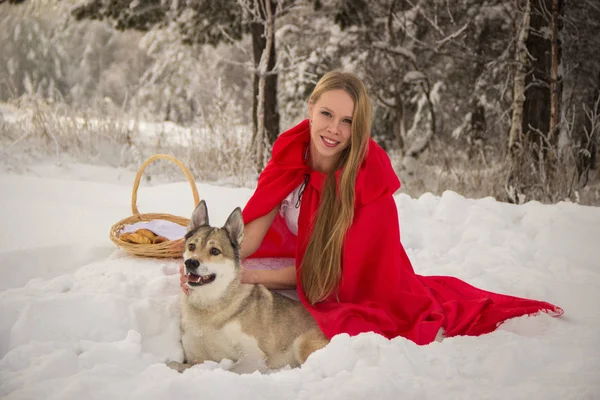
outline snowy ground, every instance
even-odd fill
[[[390,341],[373,334],[335,337],[329,346],[313,355],[302,368],[265,374],[239,375],[227,371],[228,363],[201,365],[179,374],[163,365],[166,360],[180,360],[177,262],[130,257],[117,249],[108,238],[109,227],[130,214],[131,171],[81,165],[32,167],[27,175],[0,174],[0,213],[3,224],[0,242],[0,399],[235,399],[600,399],[600,209],[564,203],[551,206],[530,203],[520,206],[499,203],[491,199],[469,200],[449,191],[439,198],[428,194],[416,199],[397,194],[403,241],[417,273],[453,275],[488,290],[549,301],[564,308],[566,314],[559,319],[543,315],[511,320],[494,333],[479,337],[456,337],[421,347],[399,337]],[[187,182],[140,188],[138,199],[140,212],[164,212],[189,217],[193,202]],[[200,196],[207,201],[212,222],[220,225],[235,206],[244,206],[252,191],[199,183]]]

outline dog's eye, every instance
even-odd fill
[[[210,254],[213,256],[217,256],[221,254],[221,251],[218,249],[213,247],[213,248],[210,249]]]
[[[191,242],[188,246],[188,250],[190,251],[194,251],[196,249],[196,245],[192,243]]]

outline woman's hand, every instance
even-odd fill
[[[183,264],[181,264],[179,269],[180,275],[180,286],[185,295],[189,295],[189,292],[188,279],[184,272],[184,268]]]
[[[242,268],[242,273],[241,282],[245,284],[253,284],[260,283],[258,275],[257,270],[247,269],[243,267]]]
[[[270,289],[292,289],[296,287],[296,271],[295,266],[291,266],[273,270],[267,269],[246,269],[242,267],[242,283],[251,284],[261,284]]]

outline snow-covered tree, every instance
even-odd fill
[[[565,2],[563,27],[560,38],[562,46],[562,63],[559,70],[562,74],[562,86],[563,92],[561,106],[561,119],[559,139],[559,154],[563,155],[565,145],[571,145],[576,153],[578,179],[583,186],[588,182],[589,172],[598,169],[597,160],[600,143],[600,131],[598,101],[600,97],[600,57],[597,51],[600,46],[600,38],[597,34],[600,30],[600,5],[593,1],[586,0],[575,2]]]
[[[48,20],[31,13],[26,9],[0,4],[0,102],[24,95],[39,96],[45,99],[54,100],[60,99],[67,95],[68,89],[66,70],[67,59],[65,54],[60,47],[52,45],[57,34],[56,29],[50,25]]]
[[[253,110],[254,130],[256,136],[260,127],[264,127],[264,135],[271,144],[279,133],[279,118],[277,102],[277,73],[273,71],[276,59],[274,29],[270,29],[278,13],[285,11],[283,2],[270,0],[219,1],[209,0],[198,0],[182,2],[176,1],[151,0],[142,2],[135,0],[89,0],[73,10],[73,15],[79,19],[107,19],[113,21],[116,28],[124,30],[133,29],[146,31],[157,28],[168,28],[177,30],[184,44],[207,44],[216,45],[222,42],[239,43],[244,33],[249,33],[252,39],[252,51],[247,53],[251,57],[246,61],[254,78],[253,90],[254,94]],[[260,138],[255,142],[262,143]]]

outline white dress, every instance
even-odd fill
[[[293,234],[297,236],[298,232],[298,221],[300,209],[300,198],[302,189],[306,184],[302,183],[283,200],[281,204],[280,210],[280,214],[284,219],[288,228]]]

